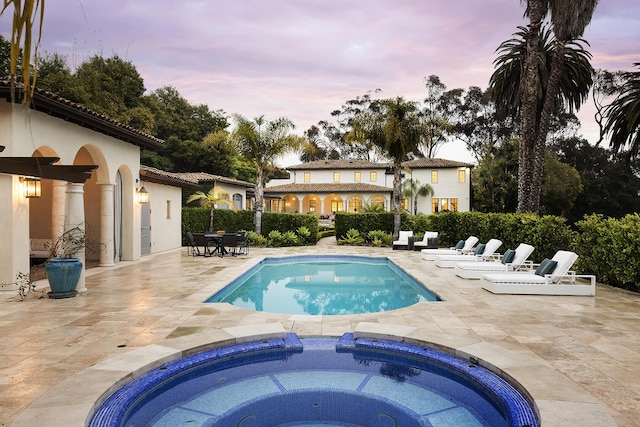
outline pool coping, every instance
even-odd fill
[[[285,337],[286,331],[281,323],[268,323],[236,326],[168,339],[106,359],[76,374],[48,390],[17,416],[11,427],[30,427],[34,425],[52,425],[85,426],[97,408],[109,395],[123,384],[158,366],[198,352],[236,344]],[[473,356],[479,364],[507,380],[532,401],[543,426],[594,425],[605,427],[617,425],[599,400],[579,385],[547,365],[523,355],[496,345],[468,337],[460,337],[416,327],[366,322],[360,322],[353,331],[354,337],[391,340],[436,349],[468,360]],[[300,338],[324,336],[338,338],[335,334],[306,336],[299,334]]]

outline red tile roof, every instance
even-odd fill
[[[206,182],[218,182],[241,186],[249,188],[253,188],[254,184],[253,183],[235,179],[217,175],[210,174],[202,172],[188,172],[184,173],[175,173],[178,175],[186,179],[190,180],[194,180],[199,183]]]
[[[130,126],[123,124],[78,104],[47,91],[35,87],[31,108],[44,113],[95,131],[145,148],[162,149],[165,141],[140,131]],[[0,78],[0,98],[4,98],[9,102],[21,102],[22,83],[16,83],[16,97],[12,96],[11,89],[11,81],[7,78]]]

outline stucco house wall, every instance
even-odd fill
[[[377,197],[383,197],[385,210],[392,210],[391,195],[393,184],[393,174],[391,174],[391,163],[376,163],[359,160],[322,160],[291,166],[289,170],[291,175],[289,179],[272,180],[266,185],[265,194],[269,201],[267,205],[284,212],[310,212],[310,201],[315,200],[316,206],[321,206],[314,211],[320,215],[331,214],[336,200],[339,200],[340,211],[358,211],[350,201],[359,196],[364,204],[369,204]],[[403,163],[403,180],[413,179],[419,181],[419,185],[430,184],[434,190],[434,197],[418,197],[418,213],[434,213],[434,198],[438,207],[444,207],[450,210],[467,211],[471,209],[471,200],[470,171],[473,165],[444,159],[419,159]],[[436,183],[432,181],[434,171],[438,178]]]
[[[66,221],[82,223],[89,236],[103,244],[105,248],[98,254],[87,254],[87,260],[93,256],[101,265],[110,265],[119,260],[137,260],[140,256],[140,205],[137,201],[136,192],[139,184],[140,158],[140,147],[161,149],[162,141],[121,124],[47,92],[36,90],[32,104],[27,108],[10,96],[10,86],[6,80],[0,80],[0,144],[3,148],[0,157],[0,226],[7,231],[6,241],[0,247],[0,283],[12,282],[18,273],[28,273],[30,262],[29,251],[31,238],[56,238],[64,229]],[[53,168],[60,170],[74,166],[97,165],[86,182],[74,184],[42,175],[42,198],[26,199],[21,190],[20,173],[12,170],[11,162],[18,161],[21,166],[31,162],[20,163],[20,159],[29,159],[35,157],[56,157],[60,159]],[[157,248],[180,247],[181,241],[171,234],[165,238],[158,235]],[[180,207],[180,190],[161,190],[154,188],[163,199],[175,199],[176,210]],[[121,230],[114,230],[116,210]]]
[[[173,249],[182,246],[181,226],[182,228],[181,219],[182,208],[181,204],[182,196],[182,191],[180,187],[173,186],[154,183],[145,183],[145,187],[149,193],[151,236],[151,253],[156,253]]]

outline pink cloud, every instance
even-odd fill
[[[60,0],[46,10],[43,44],[45,50],[67,55],[70,65],[76,65],[98,53],[108,56],[116,54],[132,62],[144,78],[147,89],[153,90],[166,85],[172,85],[191,102],[247,116],[288,117],[297,123],[300,132],[321,120],[330,118],[330,113],[345,101],[380,87],[384,97],[400,96],[417,101],[425,96],[422,78],[435,73],[450,88],[475,86],[486,87],[493,68],[495,49],[524,23],[522,6],[515,0],[442,0],[427,2],[416,0],[393,2],[386,0],[298,0],[258,1],[186,0],[181,2],[129,0],[96,1],[82,0]],[[636,0],[610,0],[599,4],[584,37],[591,43],[594,68],[631,69],[631,63],[640,61],[640,6]],[[5,16],[0,22],[0,33],[7,36],[8,22]]]

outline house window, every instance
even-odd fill
[[[343,210],[343,204],[342,200],[335,199],[337,200],[331,200],[331,208],[332,212],[342,212]]]
[[[462,169],[458,171],[458,175],[459,183],[464,183],[466,179],[466,171],[463,169]]]
[[[409,200],[408,198],[404,198],[401,203],[401,208],[405,210],[409,210]]]
[[[385,206],[385,201],[383,197],[381,196],[374,196],[371,200],[371,205],[373,206],[378,205],[382,207],[383,209]]]
[[[305,183],[309,183],[310,181],[310,174],[309,172],[305,172],[304,175],[304,181]]]
[[[431,173],[431,182],[434,183],[438,183],[438,171],[436,170],[432,170]]]
[[[349,203],[349,212],[356,213],[361,211],[362,203],[362,199],[358,196],[354,196],[350,198]]]
[[[316,211],[316,199],[313,199],[309,200],[309,212],[315,213]]]
[[[376,182],[377,180],[377,172],[371,172],[370,175],[370,182]]]
[[[333,177],[333,182],[340,182],[340,173],[338,172],[334,172]]]
[[[275,212],[279,212],[280,204],[280,200],[273,200],[272,203],[272,211]]]
[[[242,209],[242,205],[243,199],[241,194],[240,194],[237,193],[233,195],[233,203],[237,210],[238,209]]]
[[[171,202],[172,201],[168,200],[166,202],[166,219],[171,219]]]
[[[361,172],[354,172],[354,182],[360,182],[361,180]]]
[[[452,212],[458,212],[458,198],[432,198],[432,213],[436,213],[448,210]]]

